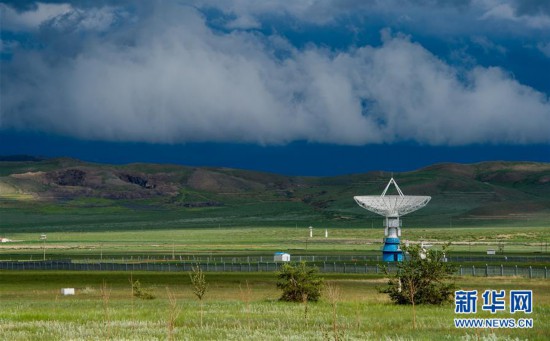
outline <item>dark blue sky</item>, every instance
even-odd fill
[[[0,1],[3,18],[1,32],[0,155],[15,154],[74,157],[90,161],[114,163],[152,162],[234,167],[297,175],[330,175],[378,170],[405,171],[440,162],[476,162],[492,160],[550,161],[550,2],[526,0],[418,1],[234,1],[193,0],[173,2],[83,1]]]
[[[472,163],[492,160],[550,162],[550,145],[546,144],[525,146],[480,144],[450,147],[432,146],[423,146],[413,143],[381,144],[362,146],[346,146],[301,142],[295,142],[282,146],[259,146],[255,144],[223,143],[154,144],[148,143],[118,143],[80,140],[71,138],[31,133],[2,133],[3,144],[0,148],[0,155],[26,154],[47,157],[69,156],[91,162],[121,164],[139,162],[166,163],[196,166],[219,166],[264,171],[290,175],[305,175],[326,176],[355,173],[360,173],[377,170],[401,172],[413,170],[437,163],[451,162]]]

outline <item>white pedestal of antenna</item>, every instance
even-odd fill
[[[405,196],[393,178],[391,178],[383,192],[380,196],[355,196],[354,199],[360,206],[370,211],[385,217],[384,225],[385,231],[385,237],[383,251],[383,261],[401,261],[403,258],[403,254],[399,246],[400,240],[402,223],[399,217],[417,210],[423,207],[431,200],[431,196]],[[391,184],[394,185],[399,195],[386,195]]]

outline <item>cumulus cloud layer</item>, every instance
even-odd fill
[[[0,4],[0,11],[2,15],[2,29],[22,30],[35,29],[45,21],[56,17],[57,16],[62,15],[71,11],[71,6],[67,4],[50,4],[38,3],[35,8],[19,13],[13,8],[4,4]]]
[[[297,140],[355,145],[409,141],[435,145],[458,145],[482,142],[509,143],[550,143],[550,101],[546,95],[520,83],[502,69],[496,67],[461,70],[446,63],[406,36],[383,31],[383,45],[357,47],[342,51],[333,51],[312,45],[300,50],[276,34],[266,35],[250,30],[216,31],[207,25],[204,16],[193,7],[162,3],[143,13],[130,13],[119,8],[106,6],[89,11],[63,7],[56,16],[43,15],[44,19],[38,24],[42,38],[49,43],[38,49],[19,49],[2,72],[2,110],[0,116],[0,127],[46,131],[89,139],[158,142],[222,141],[282,144]],[[235,27],[259,27],[259,21],[252,17],[234,19]]]

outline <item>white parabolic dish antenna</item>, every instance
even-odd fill
[[[414,196],[404,195],[393,178],[392,177],[381,195],[371,196],[355,196],[354,199],[360,206],[374,213],[387,217],[397,217],[402,216],[417,210],[427,205],[431,198],[430,196]],[[392,183],[397,188],[398,195],[386,195],[387,191]]]
[[[385,237],[383,250],[383,261],[403,261],[403,256],[402,251],[399,246],[400,242],[399,238],[401,235],[401,222],[399,217],[417,210],[427,205],[431,198],[430,196],[405,196],[392,177],[380,196],[355,196],[354,199],[360,206],[370,211],[385,217],[384,228],[385,226]],[[391,184],[393,184],[399,195],[386,195]]]

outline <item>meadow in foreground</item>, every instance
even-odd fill
[[[193,295],[188,274],[144,273],[29,272],[0,272],[0,297],[2,304],[0,319],[2,338],[12,340],[111,339],[148,340],[165,339],[188,340],[346,340],[385,339],[414,340],[457,339],[469,340],[518,339],[545,340],[550,334],[550,325],[546,322],[550,317],[550,283],[546,280],[532,280],[516,278],[479,278],[463,277],[456,279],[459,289],[532,289],[534,294],[534,312],[529,316],[514,316],[534,318],[534,329],[455,329],[453,322],[455,316],[453,304],[438,306],[417,306],[417,329],[412,328],[412,307],[392,305],[384,294],[378,293],[377,288],[386,282],[383,277],[345,275],[325,275],[327,282],[339,289],[335,297],[326,296],[318,303],[284,303],[277,300],[279,293],[275,287],[275,274],[269,273],[230,274],[207,273],[208,289],[202,308]],[[130,280],[138,280],[157,297],[152,300],[142,300],[132,296]],[[76,287],[76,296],[60,296],[61,287]],[[491,317],[512,317],[509,313],[501,312]],[[490,317],[481,312],[472,317]]]

